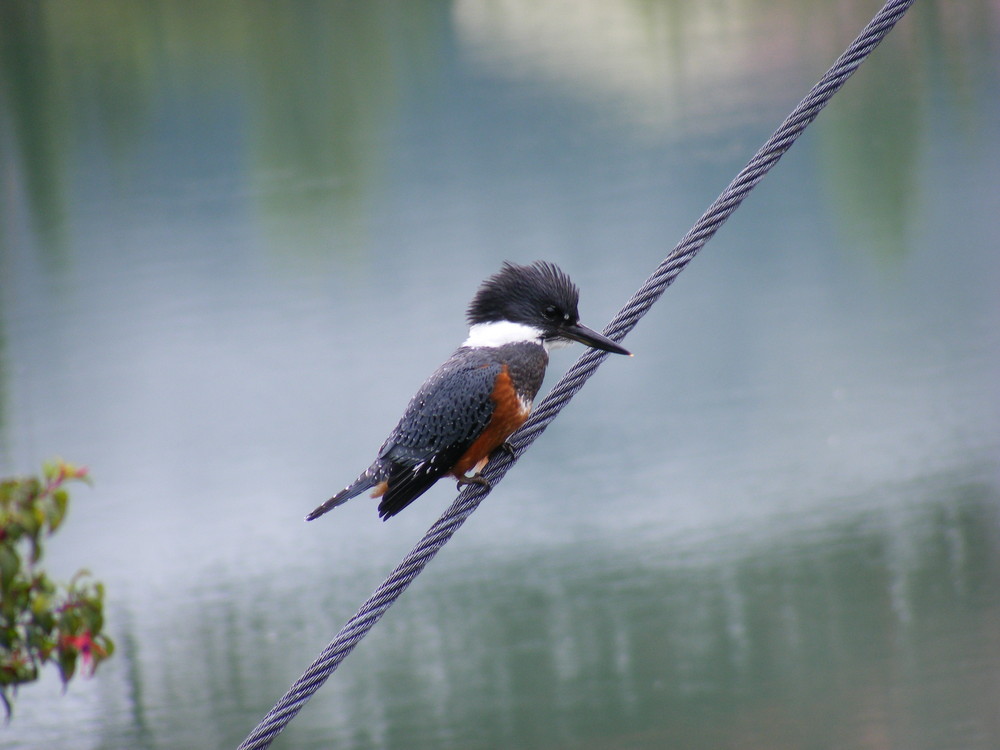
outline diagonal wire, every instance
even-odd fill
[[[611,339],[619,341],[633,328],[704,245],[787,150],[910,7],[914,0],[888,0],[868,25],[782,123],[604,330]],[[242,743],[237,750],[257,750],[268,747],[277,736],[483,500],[490,490],[479,485],[468,485],[414,547]],[[518,458],[545,429],[594,372],[608,354],[588,349],[560,380],[511,439],[512,453],[498,451],[492,456],[483,474],[494,488]]]

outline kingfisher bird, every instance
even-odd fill
[[[462,345],[427,379],[408,404],[401,419],[380,448],[376,459],[355,481],[311,512],[305,520],[313,520],[371,488],[373,497],[381,498],[377,511],[384,521],[401,511],[446,474],[456,478],[459,487],[471,483],[489,485],[481,473],[494,449],[508,448],[507,439],[527,418],[546,371],[550,350],[578,342],[603,351],[631,356],[630,352],[612,340],[580,323],[578,309],[579,290],[564,271],[550,262],[538,261],[527,266],[505,262],[500,270],[482,283],[468,308],[469,335]]]

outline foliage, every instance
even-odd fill
[[[38,565],[43,555],[43,542],[59,528],[65,517],[69,500],[65,484],[70,481],[87,481],[87,469],[58,461],[44,465],[41,477],[10,478],[0,481],[0,697],[9,721],[12,709],[11,700],[18,686],[38,679],[41,667],[48,662],[55,662],[65,686],[77,671],[78,660],[88,676],[113,650],[113,641],[103,633],[103,584],[89,579],[89,573],[81,569],[65,586],[54,583]]]

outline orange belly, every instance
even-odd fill
[[[525,422],[531,410],[531,404],[523,401],[519,398],[511,380],[507,366],[505,364],[496,380],[491,398],[496,404],[490,421],[486,428],[461,457],[451,472],[454,477],[461,477],[474,467],[477,473],[486,465],[490,453],[505,442],[510,435]]]

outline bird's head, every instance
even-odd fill
[[[628,351],[615,342],[580,323],[578,309],[579,291],[567,275],[556,265],[541,260],[529,265],[516,265],[505,261],[501,270],[483,282],[469,306],[467,315],[472,331],[470,339],[508,343],[515,341],[536,340],[549,349],[577,342],[608,352],[630,355]]]

